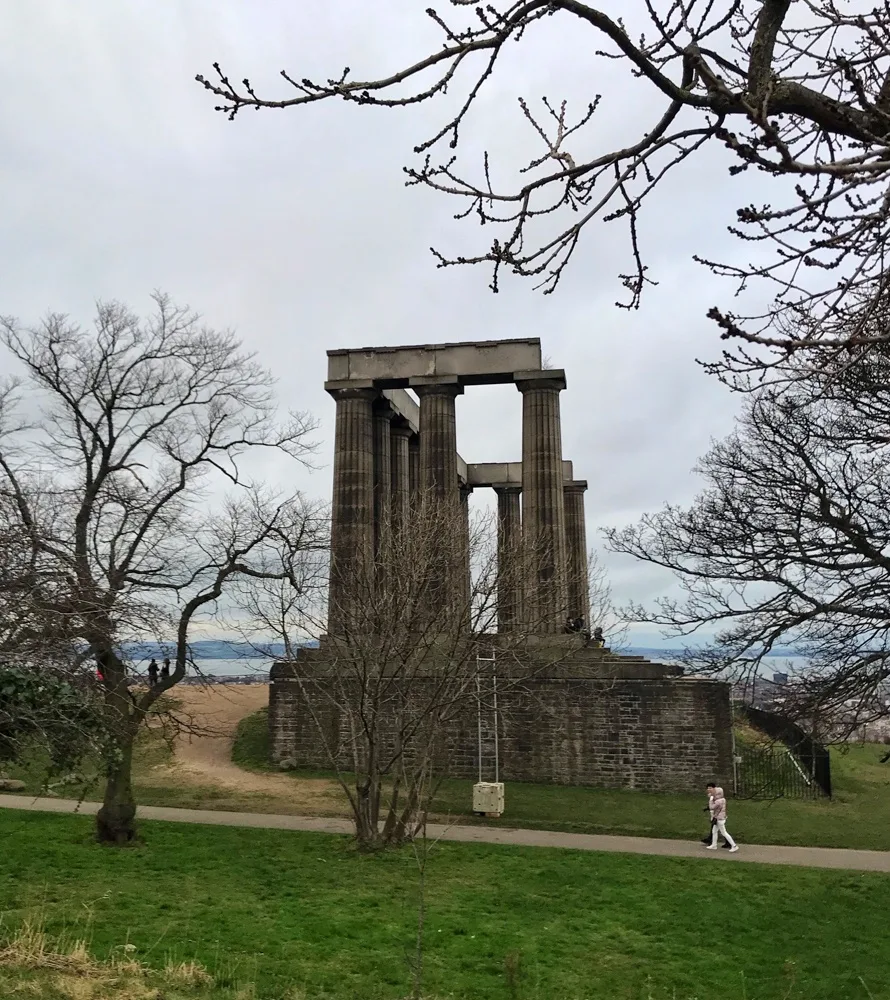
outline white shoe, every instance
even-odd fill
[[[740,847],[736,844],[729,849],[730,854],[738,851]]]
[[[711,850],[715,850],[717,849],[717,845],[708,845],[707,844],[706,849]]]

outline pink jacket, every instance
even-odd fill
[[[727,812],[727,804],[722,786],[714,789],[714,795],[709,798],[709,805],[711,817],[714,820],[726,821]]]

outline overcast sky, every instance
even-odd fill
[[[591,486],[587,495],[588,535],[594,543],[599,526],[624,524],[667,502],[686,504],[698,489],[690,469],[709,441],[730,429],[737,401],[696,366],[695,357],[714,357],[721,346],[705,310],[733,293],[690,259],[693,252],[726,257],[742,253],[726,230],[744,196],[717,150],[677,174],[647,206],[642,232],[650,275],[659,282],[636,313],[617,310],[618,271],[626,269],[626,233],[618,223],[592,226],[556,294],[543,297],[529,282],[507,281],[499,296],[488,291],[489,272],[470,268],[436,269],[428,247],[466,254],[483,251],[490,237],[474,223],[453,221],[458,206],[443,196],[404,186],[401,166],[411,160],[411,149],[444,122],[445,107],[434,103],[407,111],[369,110],[331,103],[285,112],[246,112],[230,124],[193,77],[218,59],[234,80],[246,76],[269,97],[288,94],[278,70],[323,79],[349,65],[356,76],[373,77],[414,61],[442,43],[417,0],[131,0],[4,0],[0,61],[0,196],[4,208],[0,244],[0,311],[31,323],[51,308],[88,323],[96,299],[117,298],[144,313],[154,287],[199,310],[211,325],[232,328],[278,374],[283,405],[311,411],[321,420],[319,470],[312,474],[287,466],[269,466],[267,476],[317,495],[329,495],[334,406],[323,390],[327,348],[538,336],[552,365],[567,370],[568,388],[562,398],[564,454]],[[504,179],[540,151],[515,102],[520,94],[534,103],[544,92],[581,110],[598,90],[611,98],[573,152],[576,160],[637,137],[660,117],[662,105],[644,85],[628,83],[621,67],[590,56],[601,43],[562,15],[547,21],[508,53],[466,132],[468,163],[488,146]],[[459,451],[470,462],[520,459],[520,396],[514,387],[479,388],[459,399]],[[672,578],[625,558],[604,555],[618,599],[648,600],[670,589]],[[658,634],[640,629],[635,640],[648,645]]]

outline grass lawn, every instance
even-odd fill
[[[890,878],[886,875],[482,845],[443,844],[435,847],[428,869],[424,996],[503,1000],[780,1000],[890,1000],[890,953],[886,941],[886,914],[890,905]],[[132,957],[160,969],[187,959],[200,961],[217,981],[214,997],[228,997],[252,983],[258,1000],[282,1000],[286,996],[343,1000],[396,1000],[409,992],[418,898],[417,864],[411,850],[380,856],[358,856],[343,837],[144,822],[144,845],[119,851],[92,844],[89,818],[8,811],[0,813],[0,842],[3,846],[0,900],[4,930],[10,937],[27,918],[42,917],[47,935],[85,938],[93,955],[105,959],[130,943]],[[16,971],[7,961],[0,972],[12,997]],[[170,989],[152,995],[173,998],[181,994]]]
[[[434,804],[435,812],[467,822],[583,833],[602,833],[698,840],[708,831],[708,820],[703,812],[704,796],[618,791],[512,782],[506,786],[506,812],[500,820],[479,820],[471,815],[472,781],[445,781]],[[845,753],[831,752],[834,799],[814,801],[787,799],[764,802],[736,800],[730,801],[728,829],[739,842],[890,850],[890,765],[878,763],[888,747],[877,745],[854,745]],[[260,771],[271,771],[265,710],[242,719],[233,749],[233,760],[244,768]],[[307,772],[286,772],[299,779]]]

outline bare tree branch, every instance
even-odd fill
[[[875,5],[754,0],[645,2],[647,29],[635,42],[623,21],[579,0],[519,0],[479,6],[466,0],[448,0],[457,13],[468,7],[466,27],[456,27],[431,7],[426,12],[443,34],[443,46],[397,72],[366,80],[353,79],[349,68],[321,83],[280,72],[292,94],[278,98],[260,96],[248,78],[236,83],[215,63],[213,76],[196,78],[220,102],[216,108],[233,120],[243,108],[287,109],[331,99],[379,107],[406,107],[440,98],[460,85],[466,88],[456,113],[414,149],[421,162],[406,167],[407,185],[423,185],[465,202],[455,218],[474,218],[499,230],[486,249],[454,258],[433,250],[439,266],[483,263],[492,267],[492,290],[497,291],[502,270],[534,278],[545,293],[553,292],[578,245],[583,229],[594,220],[627,220],[633,272],[619,277],[628,294],[618,305],[636,309],[647,284],[653,284],[639,240],[638,216],[663,178],[715,142],[734,158],[729,174],[739,179],[750,170],[776,178],[776,202],[758,206],[739,185],[736,237],[773,252],[743,264],[697,255],[696,260],[734,281],[740,294],[759,281],[774,295],[768,309],[740,316],[715,306],[709,314],[733,347],[711,366],[727,381],[768,370],[794,353],[886,342],[890,334],[867,327],[868,301],[850,294],[885,284],[890,196],[890,2]],[[593,95],[572,123],[565,101],[543,99],[539,114],[521,94],[517,103],[542,151],[529,157],[520,187],[495,188],[487,151],[476,174],[458,159],[461,129],[508,42],[519,41],[553,16],[590,35],[593,69],[607,61],[625,64],[629,78],[648,82],[656,111],[652,127],[629,146],[578,156],[579,149],[604,95]],[[795,336],[788,327],[802,310],[815,319],[810,336]],[[605,97],[624,104],[627,91],[619,89]],[[554,228],[540,228],[537,222],[552,215]]]
[[[697,669],[749,682],[775,648],[790,646],[807,662],[793,673],[784,709],[827,738],[842,738],[864,721],[887,713],[887,683],[890,678],[890,487],[886,461],[890,416],[886,349],[872,348],[865,359],[834,367],[783,388],[762,389],[751,396],[735,433],[714,445],[696,467],[706,486],[688,510],[669,506],[629,528],[606,532],[610,548],[674,571],[685,596],[659,600],[652,609],[635,605],[625,611],[631,620],[655,623],[676,637],[703,637],[688,659]]]

